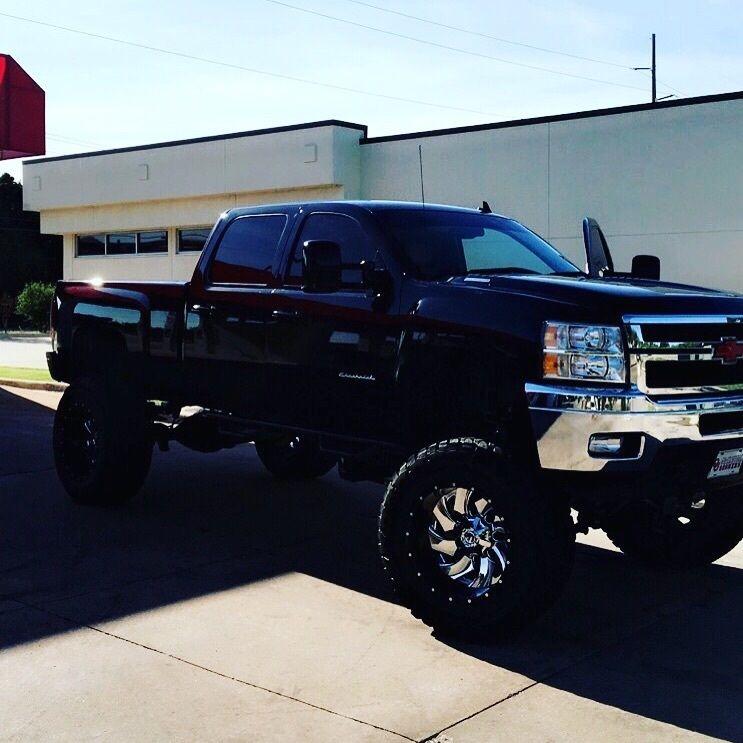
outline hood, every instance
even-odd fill
[[[582,315],[585,309],[588,317],[598,315],[615,319],[627,314],[743,314],[743,295],[735,292],[716,290],[668,282],[650,281],[627,278],[590,278],[586,276],[529,275],[522,275],[457,277],[451,280],[450,284],[529,297],[559,304],[573,306],[575,314]]]

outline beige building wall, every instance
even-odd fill
[[[359,196],[359,141],[365,130],[355,125],[326,124],[235,136],[77,157],[25,162],[24,167],[24,207],[40,211],[42,232],[64,235],[63,276],[67,279],[138,280],[189,279],[200,253],[177,251],[177,229],[192,227],[211,227],[223,211],[239,206],[292,201],[354,198]],[[168,231],[168,253],[146,255],[76,256],[76,235],[163,229]]]
[[[594,216],[604,228],[619,270],[629,270],[633,254],[652,253],[662,257],[662,278],[743,292],[743,99],[578,118],[536,124],[368,143],[362,146],[362,193],[365,197],[420,200],[418,145],[422,147],[425,194],[428,201],[476,207],[486,198],[495,212],[513,216],[544,236],[579,265],[584,265],[581,225],[584,216]]]
[[[309,200],[342,199],[346,195],[341,187],[330,186],[323,188],[301,189],[256,193],[245,193],[164,201],[142,202],[51,210],[42,213],[42,231],[63,235],[63,275],[65,279],[87,280],[91,279],[114,280],[189,280],[200,254],[196,252],[178,253],[177,248],[177,231],[189,227],[211,227],[223,211],[239,206]],[[75,256],[76,234],[166,229],[168,233],[168,252],[163,254],[111,256]]]

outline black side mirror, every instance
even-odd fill
[[[315,292],[337,292],[341,287],[341,255],[340,246],[335,242],[323,240],[310,240],[303,243],[304,290]]]
[[[635,255],[632,260],[632,265],[631,272],[632,278],[652,280],[660,280],[660,260],[657,256],[647,255]]]

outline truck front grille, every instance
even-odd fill
[[[743,315],[739,316],[678,318],[674,317],[625,317],[628,341],[631,381],[638,389],[651,395],[743,394]]]

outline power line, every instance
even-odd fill
[[[509,45],[520,47],[575,59],[609,66],[626,70],[632,70],[631,66],[610,61],[579,55],[504,38],[462,27],[444,23],[427,18],[407,13],[360,0],[343,0],[346,2],[428,24],[433,26],[463,33]]]
[[[100,143],[77,139],[62,135],[46,132],[46,137],[61,143],[80,145],[93,146],[99,147],[104,146]]]
[[[415,37],[353,21],[335,16],[289,4],[280,0],[263,0],[266,2],[278,6],[371,31],[433,47],[519,67],[548,73],[612,86],[644,91],[645,89],[640,87],[561,71],[550,68],[509,60],[491,55]]]
[[[488,115],[497,115],[493,112],[459,107],[417,99],[396,96],[328,83],[301,77],[260,69],[208,58],[127,40],[92,32],[1,12],[0,16],[14,20],[33,24],[57,30],[75,34],[176,57],[232,69],[244,71],[259,75],[291,81],[351,93],[389,100],[461,112]]]

